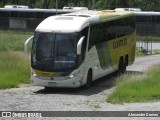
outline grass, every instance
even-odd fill
[[[17,87],[21,83],[30,83],[30,79],[29,81],[30,75],[30,66],[29,57],[24,55],[24,53],[20,52],[15,52],[11,51],[13,52],[0,52],[1,59],[0,60],[0,69],[1,67],[0,72],[0,89],[10,88]]]
[[[138,56],[144,56],[144,52],[143,54],[139,48],[136,48],[135,56],[137,57]]]
[[[138,74],[128,74],[120,76],[120,78],[117,78],[117,84],[116,82],[117,87],[113,93],[107,98],[107,102],[115,103],[134,102],[141,102],[156,101],[160,101],[160,73],[160,64],[155,66],[154,66],[149,69],[146,73],[142,75]]]
[[[22,83],[30,83],[30,57],[24,54],[23,49],[23,45],[26,39],[32,35],[32,33],[30,32],[18,31],[4,30],[0,30],[0,89],[3,89],[17,87]]]
[[[28,38],[33,35],[32,34],[31,32],[18,31],[4,30],[0,30],[0,51],[23,51],[23,45],[24,43],[27,39]]]
[[[155,55],[160,54],[160,50],[153,50],[153,54]]]
[[[146,56],[146,54],[141,52],[143,51],[139,48],[136,48],[136,52],[135,53],[136,57],[141,56]],[[151,51],[153,52],[151,53],[150,51],[148,55],[152,55],[150,54],[155,55],[156,55],[160,54],[160,50],[156,49],[158,50],[155,49]]]

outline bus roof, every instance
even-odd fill
[[[21,9],[19,8],[24,9],[29,9],[29,7],[24,5],[7,5],[3,8],[8,9],[12,9],[16,8]]]
[[[139,8],[117,8],[114,10],[119,11],[128,11],[141,12],[141,9]]]
[[[78,32],[82,30],[84,28],[89,25],[98,23],[102,22],[109,21],[120,18],[127,16],[130,16],[135,14],[132,12],[120,11],[108,10],[104,10],[102,11],[84,11],[72,13],[60,15],[54,16],[49,17],[43,21],[39,24],[35,31],[44,32],[59,32],[63,33],[72,32]]]
[[[6,8],[8,9],[4,8],[0,8],[0,13],[1,11],[4,12],[41,12],[54,13],[58,12],[61,13],[67,12],[68,13],[73,12],[77,12],[77,10],[73,10],[61,9],[42,9],[38,8],[30,9],[31,8],[27,9],[23,9],[11,8]]]
[[[63,7],[63,9],[72,10],[79,10],[77,11],[82,10],[88,10],[88,8],[86,7]]]
[[[160,16],[160,12],[154,12],[148,11],[145,11],[141,12],[135,12],[135,15],[138,16]]]

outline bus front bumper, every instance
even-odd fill
[[[54,80],[50,80],[50,78],[48,77],[43,77],[35,76],[31,75],[31,77],[32,85],[39,86],[50,87],[54,87],[58,88],[56,87],[69,88],[75,88],[80,86],[82,85],[81,83],[83,82],[79,82],[81,81],[77,79],[77,77],[70,78],[68,79],[64,78],[60,78],[56,79],[56,77]]]

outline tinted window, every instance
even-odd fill
[[[135,17],[133,16],[129,16],[131,17],[127,17],[111,21],[105,22],[107,23],[95,24],[90,27],[90,34],[89,47],[88,47],[90,50],[93,45],[105,42],[109,40],[116,39],[118,37],[120,37],[128,35],[132,33],[133,31],[134,33],[135,27]]]

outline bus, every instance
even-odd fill
[[[44,86],[45,88],[58,87],[69,88],[73,88],[78,87],[84,85],[87,87],[91,86],[92,81],[96,80],[99,78],[107,75],[114,72],[123,73],[126,71],[126,66],[130,65],[134,62],[135,58],[136,35],[135,26],[135,17],[134,13],[125,11],[121,12],[109,10],[104,10],[102,11],[84,11],[66,14],[48,17],[48,18],[41,22],[35,30],[32,44],[31,57],[31,80],[33,85],[40,86]],[[27,46],[32,37],[27,40],[25,44],[25,49]]]
[[[64,14],[74,12],[80,11],[80,9],[39,9],[37,8],[33,9],[27,8],[23,8],[26,6],[19,6],[9,5],[11,6],[7,6],[4,8],[0,8],[0,28],[17,28],[30,30],[34,31],[38,24],[39,24],[45,19],[50,16],[56,15],[59,14]],[[20,7],[22,8],[19,8]]]
[[[137,37],[141,36],[145,38],[145,37],[149,37],[150,35],[150,39],[151,38],[159,36],[160,32],[160,12],[148,11],[141,11],[141,9],[139,8],[117,8],[114,10],[119,11],[133,11],[136,17],[136,27]]]
[[[12,7],[14,8],[0,8],[0,18],[28,18],[33,19],[33,18],[37,19],[41,19],[40,18],[44,20],[44,18],[48,18],[47,17],[59,14],[64,14],[74,12],[81,11],[77,9],[41,9],[37,8],[33,9],[28,8],[27,10],[27,8],[23,8],[23,5],[21,9],[16,8]]]
[[[137,12],[141,12],[141,9],[139,8],[117,8],[114,10],[119,11],[130,11]]]
[[[158,12],[144,11],[142,12],[135,12],[136,18],[137,34],[140,36],[145,36],[143,37],[149,36],[154,37],[158,37],[160,33],[160,12]]]

